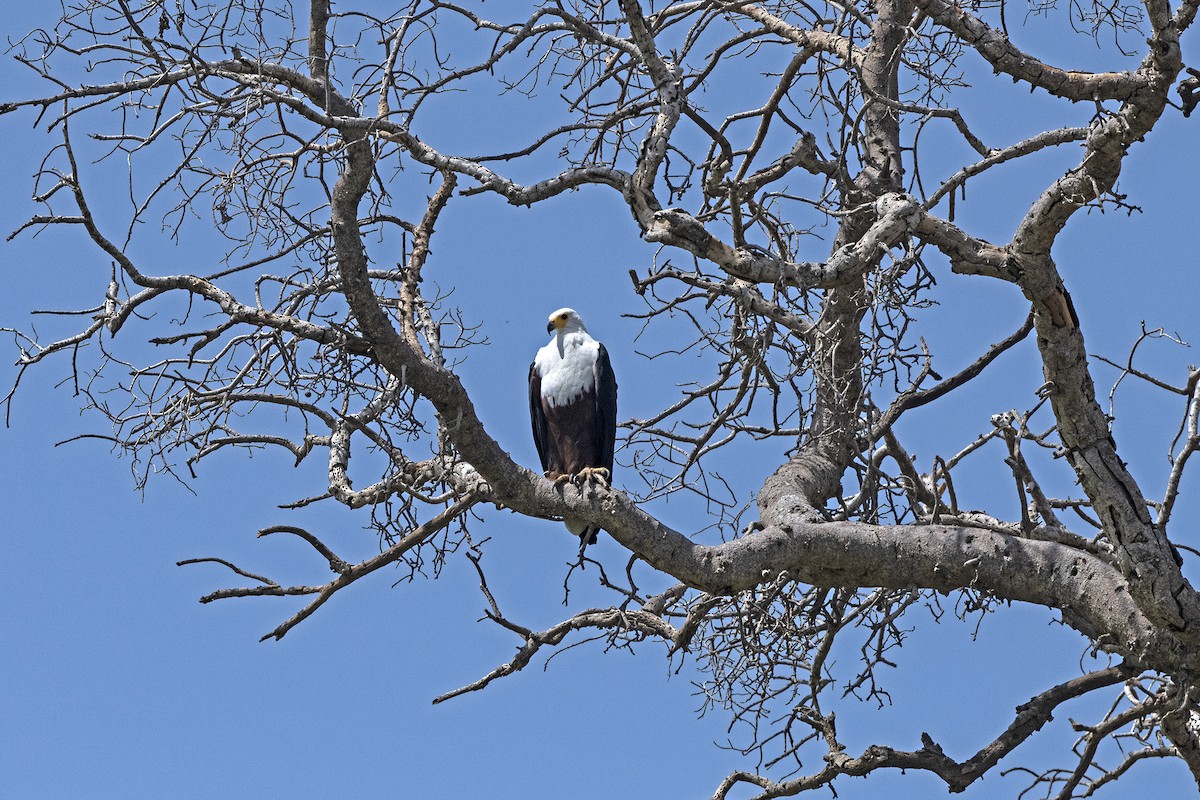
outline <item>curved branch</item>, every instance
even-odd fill
[[[303,595],[316,594],[316,598],[270,632],[261,637],[260,642],[272,638],[279,640],[298,624],[306,619],[337,592],[361,578],[400,559],[404,554],[443,530],[479,501],[469,496],[460,499],[426,522],[417,527],[378,555],[355,564],[348,564],[336,556],[312,534],[292,526],[278,526],[260,531],[260,536],[276,532],[288,532],[301,536],[329,561],[329,567],[339,575],[325,585],[283,587],[272,581],[246,572],[220,559],[191,559],[178,565],[206,561],[214,561],[224,564],[237,573],[264,582],[265,586],[219,590],[201,598],[202,603],[235,597]]]
[[[435,697],[431,702],[435,705],[459,696],[486,688],[493,681],[515,673],[527,666],[543,646],[558,646],[571,631],[587,629],[618,629],[653,635],[672,642],[678,638],[679,632],[655,614],[642,610],[624,610],[613,608],[604,610],[590,609],[579,613],[541,632],[528,631],[503,621],[491,612],[487,613],[488,618],[523,634],[525,641],[511,661],[501,665],[476,681]]]
[[[1047,64],[1014,46],[1006,34],[991,27],[951,0],[916,0],[917,6],[935,22],[951,31],[987,61],[994,69],[1065,99],[1089,101],[1106,99],[1126,100],[1146,86],[1145,78],[1137,71],[1094,73],[1064,70]]]
[[[1093,691],[1119,683],[1137,674],[1137,670],[1122,664],[1075,678],[1039,694],[1017,708],[1017,715],[1007,729],[992,742],[964,761],[958,762],[946,755],[941,747],[926,734],[921,734],[922,748],[916,751],[900,751],[887,746],[871,745],[857,758],[836,750],[826,757],[828,765],[817,774],[777,783],[749,773],[739,772],[728,776],[713,798],[724,798],[739,781],[756,785],[765,790],[753,800],[795,795],[818,786],[827,785],[840,775],[863,776],[880,769],[920,770],[932,773],[943,780],[951,793],[961,792],[987,773],[1002,759],[1044,726],[1060,704]]]

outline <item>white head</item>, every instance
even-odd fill
[[[583,321],[574,309],[568,308],[560,308],[551,314],[548,319],[547,331],[551,333],[558,333],[563,334],[578,331],[586,331]]]

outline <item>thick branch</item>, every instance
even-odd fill
[[[917,6],[935,22],[951,31],[980,54],[998,73],[1002,72],[1036,87],[1045,89],[1055,96],[1077,101],[1089,101],[1107,99],[1125,100],[1145,86],[1145,78],[1137,72],[1117,72],[1093,73],[1064,70],[1047,64],[1015,47],[1004,32],[994,29],[951,0],[917,0]]]

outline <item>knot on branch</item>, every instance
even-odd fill
[[[882,219],[889,217],[898,221],[903,221],[909,230],[914,229],[921,220],[921,209],[915,198],[906,193],[891,193],[880,196],[875,202],[874,207],[877,218]]]
[[[920,752],[925,752],[933,754],[937,756],[944,756],[944,749],[926,732],[922,732],[920,738],[922,745]]]
[[[1200,102],[1200,71],[1192,68],[1186,68],[1190,76],[1181,82],[1176,89],[1181,99],[1183,113],[1185,117],[1190,117],[1191,113]]]
[[[654,212],[652,222],[645,232],[643,238],[648,242],[672,244],[683,243],[689,250],[701,254],[707,251],[713,237],[698,220],[682,209],[668,208]]]

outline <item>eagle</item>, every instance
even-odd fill
[[[598,481],[607,484],[612,477],[617,407],[617,383],[605,347],[590,335],[578,313],[570,308],[562,308],[549,315],[547,331],[552,334],[550,341],[537,352],[529,371],[529,400],[533,437],[545,476],[556,483]],[[564,522],[569,531],[594,544],[599,527],[567,517]]]

